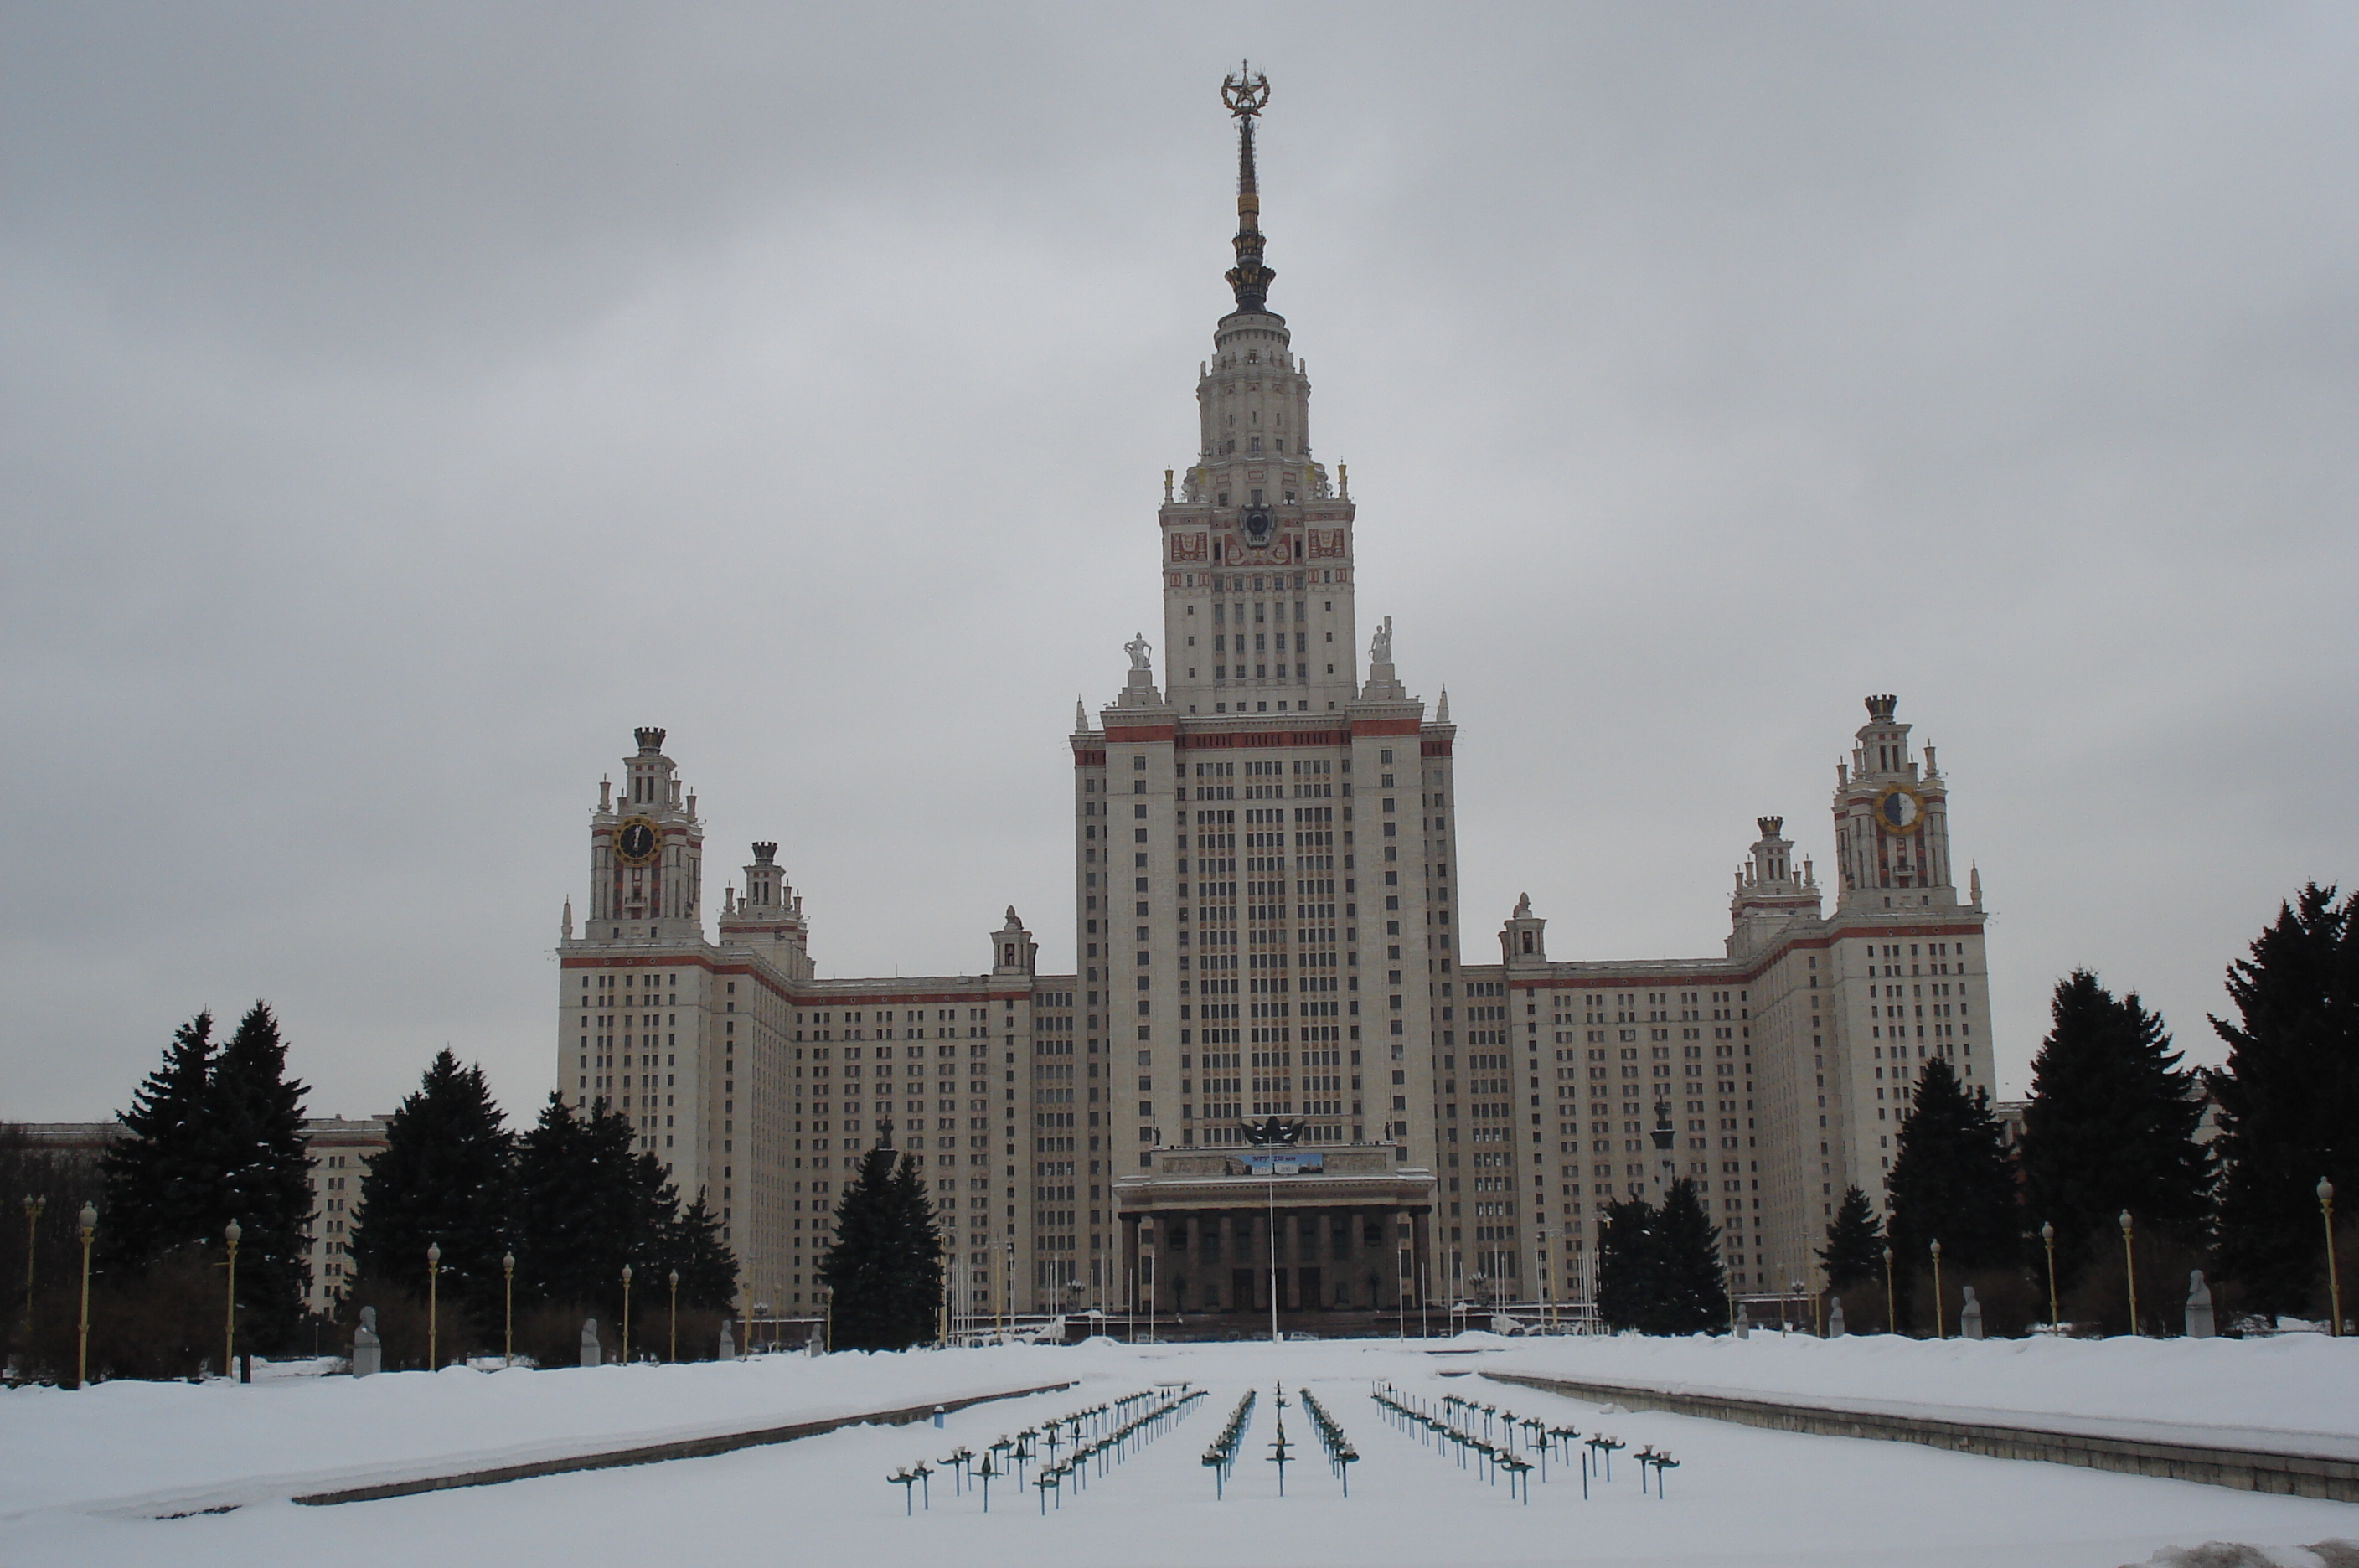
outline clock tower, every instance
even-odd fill
[[[1857,731],[1850,764],[1839,764],[1833,807],[1836,839],[1843,869],[1841,912],[1954,909],[1959,907],[1949,852],[1946,789],[1932,746],[1923,747],[1921,766],[1909,748],[1910,725],[1896,719],[1897,696],[1885,693],[1865,698],[1870,721]]]
[[[592,881],[584,938],[589,941],[669,942],[701,940],[701,889],[702,826],[696,814],[696,796],[684,793],[675,763],[661,752],[666,731],[644,726],[635,731],[637,752],[625,760],[625,776],[618,793],[610,782],[603,782],[592,825]]]

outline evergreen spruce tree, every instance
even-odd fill
[[[2146,1010],[2135,992],[2118,1000],[2088,971],[2077,971],[2058,984],[2051,1003],[2052,1028],[2034,1061],[2033,1086],[2019,1151],[2026,1224],[2054,1225],[2059,1283],[2068,1287],[2089,1259],[2096,1241],[2118,1242],[2117,1214],[2126,1210],[2139,1222],[2195,1243],[2207,1215],[2212,1173],[2209,1154],[2194,1137],[2203,1110],[2195,1073],[2182,1071],[2161,1018]]]
[[[2233,964],[2226,982],[2237,1021],[2210,1020],[2231,1051],[2224,1069],[2208,1076],[2221,1108],[2218,1149],[2225,1169],[2218,1212],[2219,1257],[2225,1271],[2247,1289],[2256,1306],[2267,1312],[2316,1313],[2325,1303],[2324,1238],[2315,1186],[2321,1177],[2333,1181],[2344,1214],[2359,1208],[2359,892],[2337,905],[2334,889],[2310,884],[2251,945],[2251,957]]]
[[[1598,1225],[1597,1311],[1609,1330],[1644,1329],[1654,1316],[1658,1288],[1655,1277],[1653,1235],[1657,1212],[1645,1199],[1634,1197],[1625,1201],[1608,1201]]]
[[[102,1266],[134,1272],[179,1247],[205,1242],[220,1161],[208,1113],[208,1085],[213,1067],[212,1018],[202,1012],[177,1029],[158,1068],[139,1085],[130,1109],[118,1115],[127,1135],[106,1149],[101,1167],[106,1192],[98,1238]]]
[[[864,1156],[858,1178],[844,1192],[835,1214],[835,1234],[821,1263],[821,1275],[832,1292],[832,1342],[838,1349],[899,1349],[931,1340],[935,1335],[942,1275],[940,1239],[929,1202],[908,1156],[895,1156],[888,1123],[877,1145]]]
[[[1896,1270],[1927,1268],[1930,1242],[1941,1242],[1945,1267],[1964,1270],[1999,1267],[2019,1261],[2019,1222],[2015,1181],[2005,1153],[2002,1132],[1981,1094],[1968,1094],[1945,1059],[1927,1062],[1897,1138],[1893,1166],[1886,1183]]]
[[[314,1207],[309,1158],[301,1134],[307,1085],[286,1076],[286,1047],[268,1006],[257,1001],[221,1051],[209,1080],[206,1101],[214,1148],[221,1152],[209,1228],[215,1236],[234,1218],[241,1228],[236,1275],[242,1340],[258,1351],[281,1349],[294,1343],[310,1284],[310,1229]]]
[[[518,1302],[552,1302],[592,1309],[604,1318],[618,1314],[622,1289],[619,1270],[627,1262],[641,1270],[650,1260],[647,1241],[661,1230],[647,1168],[655,1162],[635,1153],[636,1135],[625,1118],[599,1101],[581,1116],[553,1092],[538,1122],[518,1141],[515,1171],[514,1244],[517,1260],[516,1285]]]
[[[916,1163],[909,1154],[903,1154],[896,1170],[891,1189],[900,1264],[897,1282],[894,1319],[911,1344],[932,1342],[940,1332],[945,1278],[942,1239],[926,1183],[917,1173]]]
[[[1881,1257],[1886,1239],[1866,1194],[1855,1185],[1848,1187],[1844,1197],[1827,1230],[1827,1246],[1819,1252],[1828,1288],[1838,1291],[1880,1279]]]
[[[727,1310],[735,1301],[737,1266],[733,1254],[720,1238],[718,1216],[707,1206],[701,1191],[671,1227],[667,1247],[667,1267],[679,1269],[682,1304],[707,1310]]]
[[[1648,1332],[1666,1335],[1713,1331],[1727,1324],[1730,1309],[1725,1279],[1718,1253],[1719,1231],[1703,1212],[1693,1181],[1682,1178],[1674,1181],[1651,1228],[1654,1287]]]
[[[515,1144],[479,1067],[462,1066],[447,1048],[435,1056],[417,1090],[405,1098],[387,1123],[386,1147],[370,1164],[361,1186],[350,1249],[356,1274],[414,1295],[425,1295],[429,1246],[440,1247],[439,1290],[445,1301],[466,1307],[480,1323],[498,1324],[505,1305],[502,1258],[514,1239],[508,1227]]]

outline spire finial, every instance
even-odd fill
[[[1268,101],[1270,89],[1266,74],[1253,71],[1248,61],[1241,61],[1240,70],[1225,78],[1222,91],[1223,101],[1239,125],[1238,228],[1234,243],[1237,263],[1226,275],[1240,311],[1264,311],[1274,271],[1263,262],[1265,239],[1258,227],[1259,209],[1254,145],[1254,124]]]

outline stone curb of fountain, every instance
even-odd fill
[[[937,1408],[949,1412],[984,1403],[1060,1391],[1076,1386],[1077,1379],[952,1399],[779,1426],[702,1436],[440,1475],[421,1476],[298,1496],[290,1500],[303,1506],[328,1506],[414,1496],[435,1491],[493,1485],[543,1476],[717,1455],[746,1448],[784,1443],[864,1424],[905,1425],[929,1418]]]
[[[1610,1403],[1809,1434],[1911,1443],[1993,1457],[2045,1462],[2225,1486],[2240,1490],[2359,1503],[2359,1459],[2068,1432],[2032,1427],[1816,1406],[1718,1393],[1676,1391],[1629,1384],[1580,1381],[1484,1370],[1485,1378],[1546,1391],[1590,1403]]]

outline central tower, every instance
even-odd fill
[[[1119,1207],[1123,1268],[1168,1309],[1198,1310],[1383,1308],[1430,1283],[1427,1246],[1440,1134],[1435,1042],[1452,1040],[1458,946],[1451,914],[1451,727],[1396,679],[1388,621],[1360,681],[1353,597],[1353,508],[1339,464],[1332,485],[1310,440],[1308,377],[1283,317],[1271,310],[1255,144],[1268,81],[1247,67],[1225,81],[1223,98],[1237,127],[1238,191],[1232,310],[1220,319],[1198,382],[1198,453],[1181,479],[1167,469],[1158,522],[1165,683],[1158,689],[1149,643],[1134,638],[1127,684],[1093,726],[1084,710],[1074,732],[1077,945],[1089,1042],[1087,1127],[1065,1142],[1036,1115],[1037,1176],[1049,1180],[1059,1153],[1102,1157]],[[1275,1119],[1295,1141],[1280,1155],[1250,1148],[1245,1127]],[[1033,1070],[1040,1083],[1072,1068],[1044,1061]]]
[[[1309,420],[1310,382],[1283,317],[1266,308],[1274,271],[1266,263],[1257,188],[1255,125],[1269,94],[1266,76],[1242,71],[1224,83],[1223,98],[1237,124],[1238,158],[1235,264],[1226,275],[1236,307],[1216,323],[1212,357],[1199,367],[1199,453],[1179,485],[1168,474],[1160,522],[1163,539],[1166,673],[1172,705],[1183,714],[1339,712],[1356,693],[1351,503],[1313,456]]]

